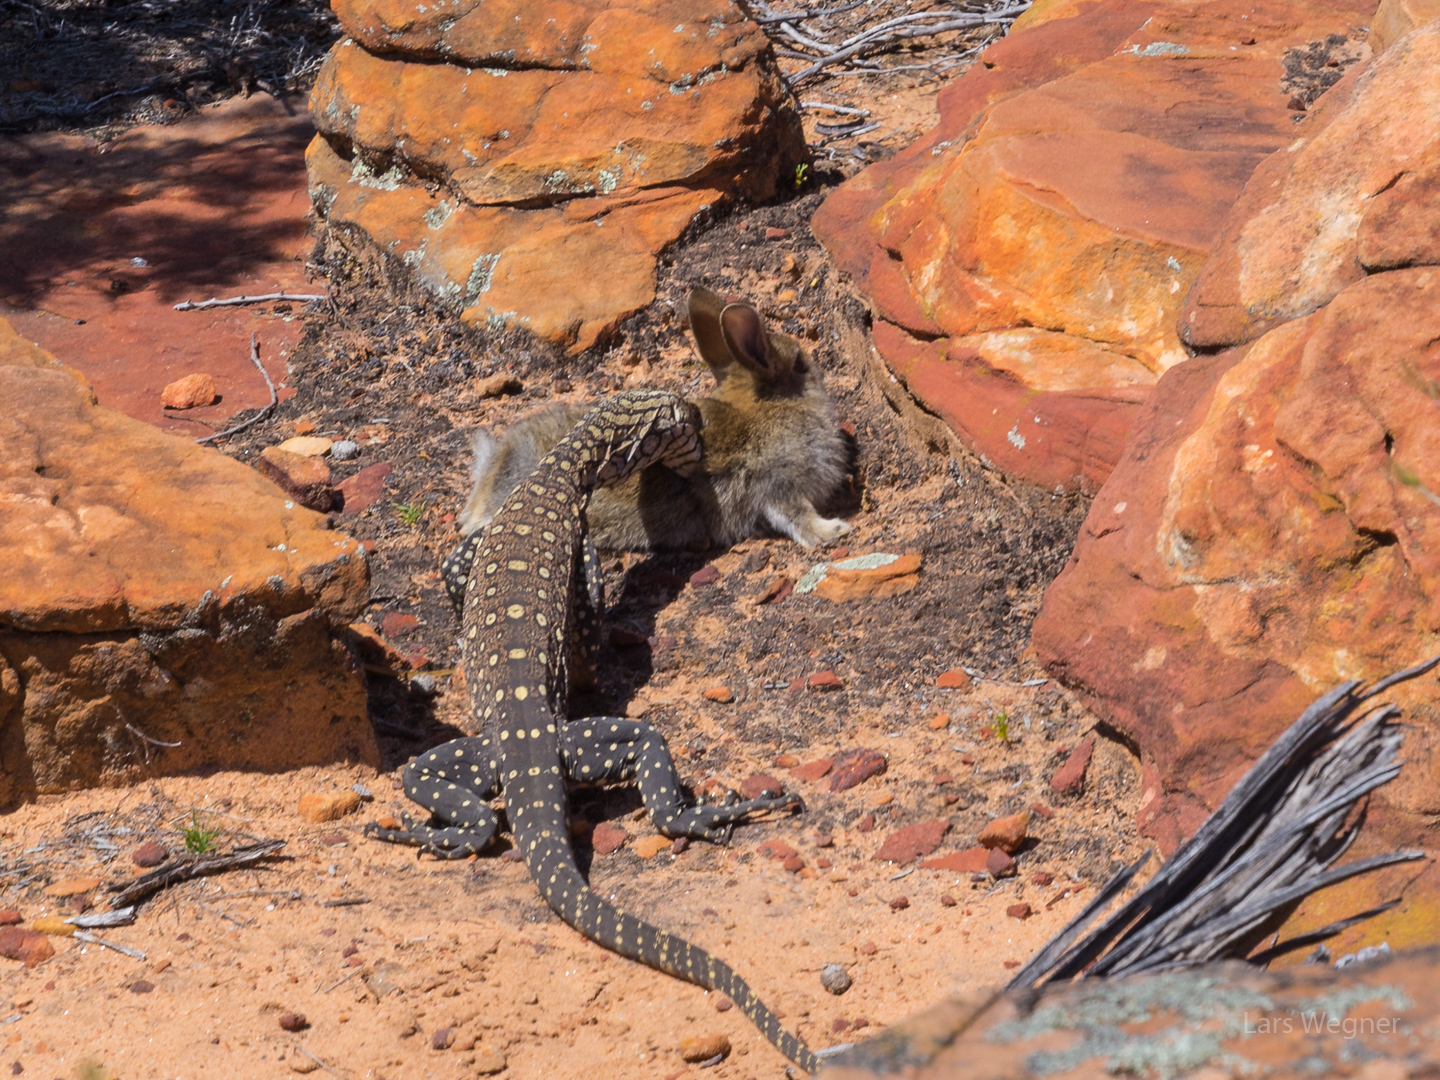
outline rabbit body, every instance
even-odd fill
[[[685,477],[663,466],[651,466],[616,486],[595,490],[587,510],[591,539],[601,548],[639,550],[697,550],[736,543],[767,527],[808,547],[833,541],[850,530],[844,521],[822,517],[816,509],[846,482],[848,452],[817,370],[794,338],[768,332],[753,306],[728,303],[707,290],[694,290],[688,301],[691,323],[701,354],[717,379],[715,393],[696,402],[702,421],[703,458]],[[486,432],[475,436],[474,486],[457,524],[465,536],[488,523],[504,499],[589,409],[576,404],[542,410],[513,424],[499,440]]]

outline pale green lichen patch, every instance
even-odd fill
[[[1109,1072],[1154,1076],[1165,1080],[1216,1062],[1245,1072],[1251,1064],[1222,1050],[1225,1040],[1246,1034],[1250,1027],[1247,1020],[1275,1009],[1270,997],[1251,988],[1226,986],[1218,979],[1185,972],[1140,979],[1097,982],[1092,986],[1082,984],[1065,995],[1064,1000],[1039,1008],[1026,1019],[998,1024],[985,1035],[991,1042],[1010,1043],[1029,1040],[1052,1032],[1074,1031],[1082,1038],[1066,1051],[1038,1051],[1027,1056],[1026,1067],[1039,1076],[1066,1071],[1099,1057]],[[1175,1016],[1175,1022],[1140,1033],[1126,1031],[1121,1025],[1146,1023],[1163,1016]]]
[[[480,255],[472,265],[472,271],[467,282],[465,294],[465,304],[471,304],[481,295],[489,291],[492,283],[494,271],[501,257],[501,253]]]

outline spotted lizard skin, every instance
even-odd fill
[[[657,462],[682,470],[700,459],[699,419],[694,407],[675,394],[637,390],[604,401],[546,456],[533,474],[513,491],[496,517],[445,561],[446,576],[464,594],[462,646],[471,703],[484,734],[452,741],[416,758],[402,778],[407,795],[445,824],[386,829],[372,822],[365,831],[382,840],[415,844],[442,858],[477,853],[495,837],[499,823],[486,801],[502,791],[516,845],[549,904],[572,928],[621,955],[730,997],[785,1056],[811,1074],[819,1067],[816,1057],[781,1024],[739,975],[709,953],[612,906],[592,892],[580,874],[568,838],[566,783],[636,781],[651,817],[662,834],[724,841],[734,825],[758,811],[801,805],[795,794],[686,807],[675,768],[663,737],[650,725],[619,717],[596,717],[565,723],[574,612],[589,605],[595,615],[599,574],[593,548],[584,542],[586,505],[590,491]]]

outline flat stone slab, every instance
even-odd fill
[[[304,262],[311,246],[303,150],[313,131],[305,110],[259,93],[248,99],[236,98],[172,125],[136,127],[103,146],[82,136],[48,133],[0,139],[0,251],[0,312],[23,336],[44,346],[84,373],[103,404],[177,433],[203,437],[240,411],[266,405],[270,394],[250,359],[250,334],[258,333],[262,363],[285,397],[286,358],[299,339],[301,323],[269,315],[264,307],[235,307],[175,312],[175,302],[277,291],[324,292],[304,279]],[[175,416],[161,409],[164,386],[194,372],[213,376],[219,401]]]
[[[85,379],[0,323],[0,557],[0,805],[39,794],[211,767],[279,769],[338,760],[379,760],[366,711],[363,672],[340,637],[368,599],[369,571],[359,543],[328,528],[325,517],[296,505],[253,470],[223,455],[97,404]]]

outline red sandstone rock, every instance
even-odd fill
[[[889,835],[871,859],[906,864],[935,851],[951,827],[950,821],[937,820],[905,826]]]
[[[218,395],[214,379],[207,373],[193,373],[166,385],[161,394],[161,403],[166,408],[183,410],[213,404]]]
[[[353,224],[412,265],[421,282],[461,303],[467,323],[521,324],[549,339],[581,350],[654,297],[654,257],[704,208],[736,195],[764,199],[803,155],[803,135],[764,34],[735,5],[719,0],[680,4],[670,0],[574,0],[555,10],[507,1],[424,11],[392,0],[342,0],[340,14],[350,36],[332,50],[312,93],[312,114],[325,140],[313,143],[308,160],[315,203],[331,222]],[[364,161],[392,162],[391,171],[375,176]],[[414,177],[441,181],[434,194]]]
[[[11,926],[2,926],[0,930],[0,955],[9,959],[21,961],[26,969],[36,966],[54,955],[54,948],[45,934],[34,930]]]
[[[776,839],[772,839],[760,845],[757,850],[761,854],[771,859],[782,860],[798,855],[798,851],[783,841]]]
[[[919,582],[918,572],[923,558],[919,554],[895,555],[877,554],[846,559],[830,564],[823,579],[815,586],[814,593],[835,602],[840,602],[869,597],[883,598],[902,594],[916,587]]]
[[[1260,167],[1226,218],[1224,229],[1192,290],[1180,318],[1181,333],[1194,347],[1211,348],[1252,341],[1279,323],[1314,312],[1369,271],[1440,263],[1440,151],[1435,139],[1416,138],[1440,108],[1440,24],[1432,24],[1408,36],[1404,49],[1389,50],[1360,70],[1354,70],[1321,99],[1320,107],[1295,130],[1295,143]]]
[[[855,748],[841,754],[834,759],[832,765],[833,770],[829,790],[833,793],[841,792],[852,788],[872,777],[884,774],[887,767],[886,759],[877,751],[867,748]]]
[[[361,804],[360,796],[352,791],[308,793],[299,800],[298,811],[301,817],[312,823],[322,823],[338,819],[355,811]]]
[[[1381,0],[1379,6],[1370,22],[1370,44],[1377,53],[1386,49],[1412,30],[1440,16],[1440,0]]]
[[[783,783],[774,777],[764,774],[753,774],[740,783],[740,793],[747,799],[754,799],[769,795],[777,795],[783,793]]]
[[[960,667],[943,672],[937,679],[937,687],[945,689],[962,689],[971,685],[973,681],[972,677]],[[945,716],[946,725],[949,719]]]
[[[0,926],[11,926],[16,925],[23,921],[23,917],[19,911],[14,909],[4,909],[0,911]]]
[[[938,128],[894,158],[861,173],[828,198],[813,222],[815,233],[876,303],[875,344],[905,388],[995,466],[1047,486],[1098,487],[1114,467],[1137,410],[1159,374],[1187,357],[1175,332],[1175,315],[1226,214],[1256,163],[1295,138],[1282,81],[1286,49],[1348,29],[1367,14],[1358,0],[1334,0],[1297,7],[1222,0],[1185,4],[1101,0],[1097,3],[1038,5],[940,95]],[[1237,52],[1236,26],[1254,26],[1256,43]]]
[[[597,855],[608,855],[620,849],[628,839],[628,835],[624,829],[607,822],[602,822],[595,825],[591,834],[591,841],[593,849]]]
[[[0,805],[30,795],[210,767],[277,769],[344,759],[378,762],[361,673],[336,635],[365,606],[369,570],[355,541],[328,529],[322,516],[293,506],[255,471],[224,455],[97,405],[77,374],[45,357],[0,323],[0,506],[0,713],[22,747],[0,772]],[[64,717],[92,715],[108,717],[82,735]],[[163,748],[136,738],[126,722],[152,740],[181,745]],[[18,676],[17,671],[45,670],[44,679]]]
[[[305,456],[276,447],[264,448],[255,463],[257,471],[272,481],[302,506],[324,513],[335,507],[336,491],[330,486],[331,471],[321,456]]]
[[[1016,862],[1003,848],[997,846],[990,849],[985,861],[985,868],[995,879],[1015,873]]]
[[[1249,346],[1184,364],[1163,378],[1125,457],[1093,504],[1068,567],[1048,592],[1034,631],[1034,649],[1047,670],[1078,690],[1086,705],[1134,740],[1151,768],[1141,826],[1169,850],[1199,825],[1239,775],[1319,693],[1348,678],[1374,679],[1432,654],[1440,612],[1440,516],[1432,493],[1440,492],[1440,420],[1432,387],[1440,377],[1440,268],[1415,268],[1376,274],[1348,286],[1316,314],[1282,324]],[[1408,769],[1371,804],[1376,843],[1425,843],[1432,834],[1431,738],[1407,749]],[[1403,706],[1432,692],[1406,684],[1389,696]]]
[[[1031,816],[1028,810],[1017,814],[991,820],[981,831],[977,838],[980,845],[987,848],[997,848],[1012,855],[1019,851],[1026,839]]]
[[[818,781],[830,772],[836,760],[833,756],[798,765],[790,770],[792,775],[797,779],[807,781]]]
[[[1055,792],[1065,795],[1078,794],[1083,788],[1085,777],[1095,744],[1095,736],[1091,734],[1086,736],[1070,754],[1059,770],[1051,777],[1050,786]]]
[[[1022,921],[1029,918],[1034,913],[1029,904],[1024,902],[1007,906],[1005,914],[1009,917],[1014,918]]]
[[[337,485],[343,501],[343,512],[347,514],[357,513],[371,506],[383,494],[385,480],[393,470],[393,466],[388,462],[380,462],[363,468]]]
[[[382,618],[381,631],[386,638],[391,638],[415,629],[419,626],[419,618],[413,614],[397,612],[389,612]]]
[[[702,696],[707,700],[714,702],[723,704],[732,702],[735,698],[732,692],[727,686],[718,686],[708,687],[702,692]]]
[[[828,692],[843,689],[845,683],[832,671],[827,670],[812,674],[805,679],[805,688],[812,692]]]

